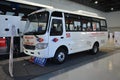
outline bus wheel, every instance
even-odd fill
[[[90,52],[91,52],[92,55],[97,54],[99,51],[99,45],[95,43],[93,46],[93,47]]]
[[[55,54],[55,55],[53,59],[55,63],[60,64],[64,62],[66,60],[67,56],[67,52],[63,49],[58,49]]]

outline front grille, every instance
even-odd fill
[[[25,50],[26,49],[35,50],[35,46],[28,45],[24,45]]]

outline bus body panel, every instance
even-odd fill
[[[65,32],[70,34],[70,38],[67,39],[69,40],[65,40],[68,42],[69,46],[70,49],[68,54],[71,54],[77,52],[88,50],[92,49],[93,46],[95,42],[98,42],[100,47],[104,45],[105,45],[105,44],[107,41],[107,37],[108,33],[106,32]]]

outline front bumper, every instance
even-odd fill
[[[23,48],[24,49],[24,53],[31,56],[43,58],[51,58],[49,57],[48,48],[37,50],[31,50]]]

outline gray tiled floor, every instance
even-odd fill
[[[33,79],[31,80],[120,80],[120,50],[113,52],[117,54],[115,54],[110,56],[96,61],[92,62],[82,66],[77,65],[78,67],[73,69],[74,68],[68,67],[72,69],[70,70],[66,72],[66,69],[64,69],[50,73],[51,74],[47,74]],[[75,67],[77,66],[73,66],[71,67]]]

